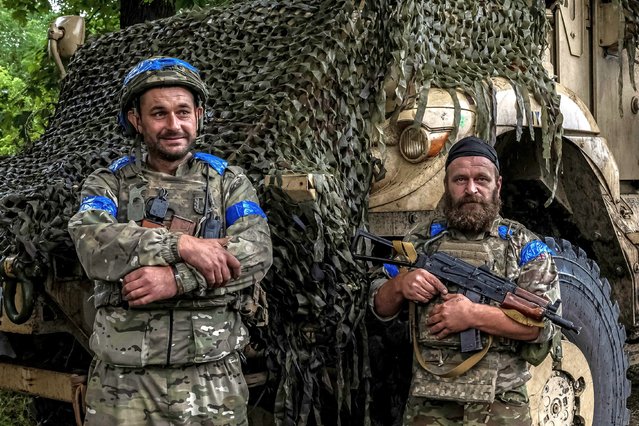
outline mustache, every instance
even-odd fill
[[[158,136],[160,138],[186,138],[189,136],[182,132],[169,131],[165,131],[161,132]]]
[[[488,204],[488,200],[486,200],[479,196],[475,195],[465,195],[464,197],[459,200],[454,204],[457,206],[462,206],[466,204],[474,203],[482,205],[484,205]]]

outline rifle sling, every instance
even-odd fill
[[[417,254],[413,244],[409,242],[399,241],[401,240],[392,240],[393,248],[396,254],[403,256],[407,259],[413,264],[417,259]]]
[[[441,372],[437,372],[430,368],[424,359],[419,348],[417,338],[418,334],[416,316],[416,302],[409,302],[409,318],[411,330],[411,336],[413,343],[413,348],[416,359],[422,368],[431,374],[439,377],[448,378],[455,378],[465,373],[478,363],[487,353],[493,341],[492,335],[488,335],[488,341],[484,349],[479,352],[477,352],[462,362],[458,365],[447,371]]]
[[[518,311],[513,309],[508,309],[500,308],[508,317],[521,324],[531,327],[535,327],[544,328],[545,326],[544,321],[537,321],[531,318],[527,317]]]

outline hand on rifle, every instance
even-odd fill
[[[428,323],[430,333],[440,340],[451,334],[462,332],[468,329],[475,328],[492,335],[505,337],[523,341],[531,341],[537,338],[540,328],[532,326],[528,326],[517,322],[506,316],[500,308],[486,304],[472,302],[465,296],[461,294],[450,294],[442,296],[443,302],[434,306],[429,314]]]
[[[473,322],[477,315],[476,304],[471,301],[465,296],[461,294],[448,294],[442,296],[443,302],[435,305],[431,311],[427,323],[429,327],[429,332],[438,339],[442,339],[453,333],[458,333],[474,327]]]
[[[427,303],[440,293],[444,295],[448,293],[446,286],[436,277],[432,274],[424,269],[417,269],[398,275],[395,279],[404,299],[423,303]]]

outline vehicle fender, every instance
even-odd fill
[[[556,89],[561,98],[560,109],[563,116],[564,142],[569,141],[579,148],[588,161],[593,171],[611,194],[614,200],[620,200],[619,169],[605,137],[601,136],[599,126],[589,110],[581,99],[573,91],[557,83]],[[493,80],[496,91],[497,110],[496,123],[498,136],[517,128],[517,109],[516,94],[511,84],[503,78],[497,78]],[[530,101],[533,128],[541,128],[541,107],[531,96]],[[527,127],[529,123],[525,114],[521,125]]]

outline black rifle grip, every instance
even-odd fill
[[[476,329],[468,329],[460,333],[461,353],[477,351],[483,349],[480,330]],[[482,298],[480,294],[467,290],[462,292],[468,299],[475,303],[480,303]]]

